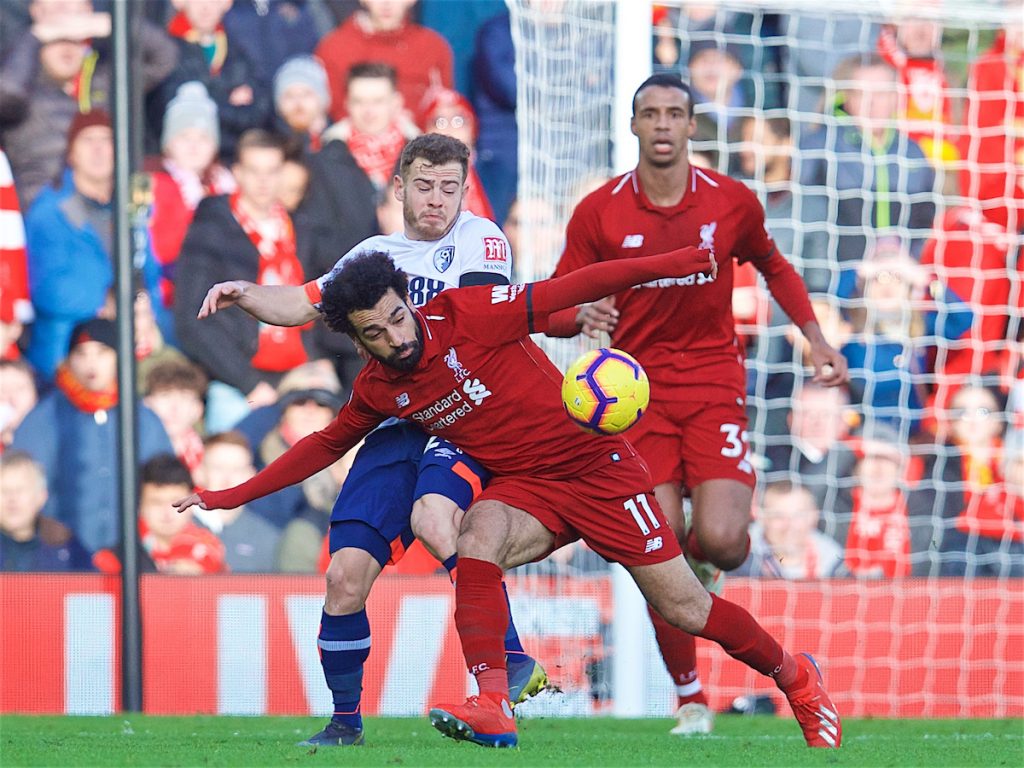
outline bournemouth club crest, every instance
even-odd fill
[[[438,272],[444,272],[451,264],[453,260],[455,250],[454,246],[445,246],[434,252],[433,259],[434,265]]]

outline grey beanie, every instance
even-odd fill
[[[180,86],[166,108],[161,143],[164,147],[175,135],[188,128],[200,128],[212,136],[215,142],[219,147],[220,139],[217,105],[210,97],[205,86],[200,81],[189,81]]]
[[[293,84],[302,84],[311,88],[319,97],[325,110],[329,109],[331,101],[326,71],[320,61],[313,56],[304,55],[294,57],[285,62],[277,71],[274,78],[274,102],[278,103],[284,91]]]

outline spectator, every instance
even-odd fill
[[[109,40],[111,21],[109,13],[94,13],[92,0],[32,0],[29,8],[33,23],[29,34],[22,35],[0,65],[0,142],[8,154],[17,181],[22,210],[26,211],[42,188],[56,180],[60,174],[66,152],[68,131],[75,114],[108,108],[112,92],[111,44]],[[170,74],[177,62],[177,52],[173,43],[160,28],[141,19],[134,35],[142,68],[136,75],[143,91],[148,94]]]
[[[897,432],[884,424],[872,423],[854,441],[858,459],[854,472],[856,484],[840,495],[836,507],[837,528],[833,538],[844,544],[846,565],[852,575],[865,578],[894,578],[929,574],[939,537],[933,516],[933,494],[910,489],[906,480],[908,465],[907,449]]]
[[[1021,501],[1020,446],[1011,442],[1009,451],[1004,451],[1003,436],[1005,425],[1000,399],[993,391],[979,385],[966,385],[951,398],[952,437],[959,454],[965,483],[964,504],[956,517],[953,528],[947,531],[942,544],[944,574],[962,576],[1024,576],[1024,505]]]
[[[1004,225],[988,219],[975,203],[949,208],[922,252],[921,263],[934,270],[937,278],[970,305],[975,320],[965,340],[969,342],[947,351],[944,369],[947,376],[960,380],[970,375],[990,374],[1009,368],[1011,298],[1013,290],[1012,276],[1021,274],[1020,256],[1010,251],[1011,235]],[[948,398],[940,391],[936,397],[936,409],[948,408]]]
[[[1010,232],[1020,232],[1024,226],[1024,134],[1019,130],[1008,131],[1007,126],[1018,126],[1024,118],[1024,85],[1019,74],[1024,63],[1024,27],[1018,13],[996,36],[991,48],[971,64],[968,76],[961,154],[966,161],[966,171],[961,183],[961,194],[981,203],[981,209],[987,219],[1003,226]]]
[[[279,194],[279,201],[292,219],[296,227],[296,233],[297,247],[303,227],[299,215],[302,210],[302,205],[309,190],[310,176],[309,167],[298,151],[287,153],[282,170],[281,190]],[[307,263],[300,254],[300,262]]]
[[[936,281],[894,240],[885,240],[860,264],[860,298],[854,309],[854,333],[841,350],[849,362],[852,396],[870,418],[887,422],[897,428],[904,437],[920,432],[927,397],[926,385],[931,380],[944,384],[944,350],[970,329],[973,318],[970,308],[944,286]]]
[[[94,571],[92,557],[66,526],[41,514],[48,498],[46,480],[42,469],[29,454],[18,451],[9,451],[0,455],[0,572],[45,572]]]
[[[315,16],[310,6],[315,4],[307,0],[236,0],[222,21],[227,35],[241,47],[255,66],[254,75],[259,82],[268,83],[274,79],[274,75],[283,64],[292,57],[311,53],[318,43],[320,36]]]
[[[197,510],[196,514],[200,522],[220,539],[225,549],[227,564],[231,571],[243,573],[263,573],[275,571],[280,530],[244,506],[228,510]],[[205,441],[203,458],[196,477],[202,487],[213,490],[223,490],[243,482],[256,474],[252,451],[246,438],[235,431],[211,436]]]
[[[840,489],[849,487],[856,458],[844,441],[849,432],[849,397],[845,389],[821,387],[809,381],[803,383],[794,394],[792,409],[787,421],[791,436],[785,443],[770,445],[766,452],[765,480],[770,484],[787,480],[807,488],[818,510],[825,510],[825,530],[830,531],[833,525],[830,515]]]
[[[250,58],[243,44],[225,30],[223,19],[231,5],[231,0],[171,0],[178,12],[168,25],[168,31],[178,44],[180,63],[150,103],[151,124],[156,126],[181,84],[192,81],[202,82],[217,106],[220,129],[220,157],[226,159],[234,157],[238,139],[247,129],[262,127],[269,119],[272,111],[271,98],[265,81],[259,78],[257,65]]]
[[[321,40],[316,50],[317,57],[324,63],[331,87],[332,119],[338,122],[353,109],[347,99],[350,71],[359,62],[381,62],[390,65],[396,72],[395,81],[405,109],[414,123],[420,122],[426,93],[432,87],[453,88],[453,56],[450,45],[438,33],[407,20],[415,0],[361,0],[361,9]]]
[[[173,455],[161,454],[153,457],[142,468],[140,475],[139,522],[139,534],[142,546],[160,573],[191,575],[221,573],[227,570],[224,545],[213,534],[193,522],[192,512],[178,513],[171,503],[193,491],[192,479],[186,467]]]
[[[878,52],[899,74],[901,82],[899,118],[906,133],[917,142],[935,167],[939,168],[960,159],[952,127],[951,102],[946,96],[948,86],[942,56],[942,23],[933,19],[921,18],[900,18],[898,22],[882,27],[878,41]]]
[[[418,134],[418,129],[404,118],[401,106],[401,97],[397,89],[396,72],[391,65],[380,63],[358,63],[349,69],[346,97],[348,116],[329,129],[324,138],[329,140],[338,139],[346,143],[356,162],[371,181],[379,198],[391,176],[405,143]]]
[[[737,143],[740,138],[737,111],[752,106],[740,84],[744,71],[737,44],[719,45],[713,40],[692,42],[689,49],[689,62],[688,67],[691,90],[694,98],[693,112],[697,127],[693,139],[698,150],[704,141],[718,149],[726,149],[728,145]]]
[[[827,113],[831,105],[825,104],[827,84],[840,61],[864,57],[869,52],[875,50],[880,27],[867,16],[822,11],[786,14],[782,16],[779,32],[787,41],[786,53],[783,58],[783,70],[786,80],[790,85],[788,96],[788,110],[798,113],[796,120],[796,140],[799,146],[807,136],[806,128],[813,128],[815,123],[820,124],[823,113]]]
[[[463,142],[470,150],[470,164],[467,176],[468,190],[464,198],[463,207],[476,215],[493,220],[494,214],[476,170],[476,154],[477,122],[475,113],[467,100],[455,90],[437,89],[433,94],[425,109],[423,127],[425,132],[432,132],[453,137]]]
[[[318,152],[321,148],[321,136],[329,123],[328,112],[331,104],[326,72],[320,62],[314,57],[306,55],[291,58],[280,67],[274,76],[274,107],[283,132],[295,137],[307,152]]]
[[[75,115],[68,136],[68,168],[59,187],[45,188],[27,213],[25,221],[31,295],[36,317],[27,356],[43,377],[50,379],[67,350],[70,333],[75,324],[95,316],[103,307],[114,282],[114,271],[112,259],[114,159],[112,130],[109,116],[100,110]],[[145,286],[153,296],[158,292],[158,267],[150,252],[143,268]]]
[[[655,51],[655,71],[680,72],[680,62],[692,61],[695,49],[710,44],[724,48],[727,43],[743,74],[741,83],[742,99],[752,104],[756,92],[759,96],[761,108],[769,109],[781,106],[779,67],[780,52],[765,12],[757,10],[751,12],[726,10],[721,3],[703,3],[699,4],[684,4],[677,9],[655,6],[654,15],[656,44]]]
[[[467,95],[472,94],[472,58],[477,34],[481,25],[506,9],[505,0],[420,0],[413,12],[418,23],[439,33],[452,48],[454,63],[454,90]]]
[[[515,52],[511,35],[509,12],[503,12],[481,25],[478,31],[473,61],[473,101],[479,121],[477,144],[477,168],[480,178],[494,211],[494,220],[502,227],[517,193],[518,161],[518,131],[516,123],[517,90],[515,68]]]
[[[22,359],[12,360],[0,359],[0,455],[11,444],[15,432],[28,413],[34,408],[38,401],[38,397],[34,374],[28,363]]]
[[[248,131],[238,143],[238,159],[233,168],[239,187],[235,194],[205,198],[198,207],[182,247],[177,279],[176,327],[183,351],[204,368],[211,380],[207,412],[207,431],[211,433],[234,426],[250,409],[276,401],[275,387],[283,372],[309,359],[304,344],[307,328],[263,326],[245,313],[225,312],[201,323],[195,317],[210,284],[230,279],[243,279],[260,284],[301,285],[305,278],[297,257],[295,236],[290,218],[279,201],[285,152],[280,138],[260,130]]]
[[[306,502],[293,519],[289,521],[282,531],[279,548],[278,563],[280,571],[291,573],[322,573],[326,568],[321,566],[321,557],[325,551],[329,557],[327,541],[331,512],[337,495],[327,498],[319,494],[310,495],[303,482],[303,497]],[[330,484],[340,488],[348,474],[357,451],[363,446],[361,442],[326,471],[329,475]],[[321,491],[329,486],[326,482],[320,487]],[[408,549],[399,564],[409,555]]]
[[[679,32],[679,11],[664,5],[655,4],[652,9],[652,29],[654,38],[653,47],[653,72],[677,72],[681,66],[681,42]]]
[[[895,231],[909,236],[911,253],[916,257],[930,233],[935,213],[935,173],[918,144],[895,128],[899,103],[895,70],[874,53],[865,58],[853,57],[842,62],[834,74],[837,88],[842,90],[841,102],[835,106],[836,128],[818,132],[800,142],[801,155],[805,158],[800,178],[802,184],[826,188],[830,198],[837,199],[834,223],[840,228],[836,257],[841,272],[838,291],[841,296],[849,296],[854,278],[851,262],[860,261],[869,247],[868,234],[891,236]]]
[[[16,359],[22,354],[18,345],[26,324],[31,322],[34,316],[30,300],[25,243],[25,231],[13,178],[6,154],[0,148],[0,218],[4,225],[0,228],[0,360]]]
[[[204,414],[207,377],[199,367],[188,361],[174,359],[155,364],[149,371],[145,381],[143,402],[158,416],[170,440],[176,456],[194,474],[199,467],[203,453],[203,441],[197,429],[202,423]]]
[[[737,575],[797,580],[827,578],[845,575],[842,547],[833,539],[817,530],[820,511],[810,490],[789,481],[779,481],[768,485],[763,492],[760,506],[756,512],[756,519],[751,529],[751,551],[746,560],[737,570]]]
[[[169,309],[173,306],[175,265],[187,230],[200,200],[209,195],[230,194],[237,186],[229,170],[217,161],[220,138],[216,105],[201,82],[189,82],[181,85],[167,106],[161,138],[162,155],[150,162],[154,197],[150,228],[154,252],[161,269],[161,305]]]
[[[45,470],[50,496],[47,508],[49,514],[69,527],[89,551],[115,547],[119,540],[118,489],[119,466],[118,459],[119,420],[116,407],[118,399],[117,383],[116,326],[109,320],[93,319],[74,327],[66,362],[57,370],[56,389],[43,397],[15,432],[12,448],[28,452]],[[138,455],[140,464],[158,453],[171,452],[171,444],[158,418],[146,406],[140,406],[138,413]]]
[[[811,293],[834,291],[828,255],[832,247],[827,227],[828,203],[826,196],[802,189],[794,175],[793,161],[796,150],[792,139],[790,120],[785,117],[752,116],[741,120],[739,130],[741,142],[738,154],[738,171],[743,177],[754,180],[754,186],[765,206],[766,224],[781,252],[788,255]],[[781,313],[773,311],[771,316],[778,317]]]

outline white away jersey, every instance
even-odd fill
[[[346,260],[356,254],[368,251],[380,251],[390,255],[398,268],[409,275],[409,294],[413,305],[421,306],[445,289],[459,287],[462,274],[477,272],[494,273],[511,282],[512,260],[511,249],[507,240],[496,224],[489,220],[464,211],[449,232],[441,240],[425,241],[410,240],[403,232],[390,235],[376,235],[364,240],[339,259],[332,270],[315,281],[318,294]]]

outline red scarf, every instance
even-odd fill
[[[118,393],[116,381],[110,389],[100,392],[90,390],[83,386],[74,376],[66,364],[62,362],[56,373],[55,382],[58,387],[78,410],[88,413],[110,410],[118,404]]]
[[[213,34],[213,42],[211,46],[202,42],[200,33],[195,30],[184,12],[178,12],[167,26],[168,33],[172,36],[200,46],[206,55],[211,75],[216,76],[221,70],[227,55],[227,38],[223,25],[219,23]],[[206,53],[211,49],[213,53]]]
[[[846,564],[853,575],[871,577],[883,576],[887,578],[908,576],[910,572],[910,547],[909,524],[905,502],[901,492],[897,496],[895,502],[887,508],[869,508],[863,504],[861,489],[853,489],[853,513],[846,544]]]
[[[1001,470],[1002,453],[1000,444],[987,463],[976,461],[965,451],[961,461],[962,475],[966,482],[964,493],[964,507],[957,519],[956,526],[959,531],[1001,541],[1007,535],[1015,541],[1024,541],[1024,504],[1007,492]]]
[[[298,286],[304,284],[304,274],[297,257],[294,233],[290,218],[281,205],[275,205],[271,214],[276,221],[272,225],[276,235],[273,240],[265,236],[268,227],[261,228],[239,205],[239,192],[230,196],[230,204],[234,216],[260,254],[257,281],[258,285],[289,285]],[[253,367],[259,370],[276,372],[287,371],[308,361],[307,355],[302,342],[302,331],[311,325],[296,327],[281,327],[260,323],[257,350],[251,361]]]
[[[383,189],[392,177],[396,162],[407,140],[405,136],[396,124],[392,124],[382,135],[371,135],[353,131],[347,143],[356,162],[378,189]]]

